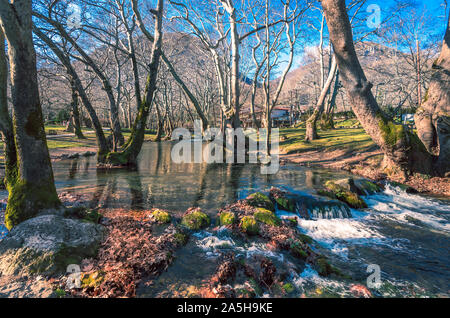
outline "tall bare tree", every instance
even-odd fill
[[[14,138],[17,149],[17,174],[7,176],[10,178],[7,182],[9,194],[5,218],[5,224],[10,229],[21,222],[37,214],[40,209],[55,207],[61,204],[56,191],[51,163],[47,146],[37,80],[36,56],[32,34],[32,0],[15,0],[11,2],[3,0],[0,3],[0,20],[1,26],[8,42],[8,49],[10,66],[12,93]]]

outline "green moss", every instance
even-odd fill
[[[358,194],[354,193],[335,183],[331,181],[328,181],[325,183],[325,187],[334,194],[337,199],[348,204],[350,207],[358,209],[362,208],[366,208],[368,207],[364,200],[360,198]]]
[[[181,224],[185,226],[191,230],[197,230],[205,228],[210,225],[210,218],[204,213],[199,209],[198,209],[194,211],[184,216],[183,216]]]
[[[405,130],[402,124],[395,124],[393,121],[387,120],[380,115],[379,126],[382,132],[382,136],[387,145],[391,146],[392,147],[396,145],[397,143],[405,138]]]
[[[381,188],[377,185],[374,183],[367,180],[363,181],[364,184],[363,185],[365,190],[369,193],[376,193],[381,191]]]
[[[81,282],[81,286],[83,289],[90,288],[95,288],[99,286],[103,282],[105,273],[101,271],[97,271],[90,274],[86,273],[82,275]]]
[[[36,139],[45,140],[45,129],[44,131],[42,112],[40,106],[36,109],[36,110],[31,112],[28,116],[27,121],[24,128],[27,135],[36,138]]]
[[[313,239],[309,236],[304,234],[299,233],[301,234],[298,234],[297,236],[303,243],[307,244],[311,244],[313,243]]]
[[[304,248],[304,245],[299,241],[293,241],[290,246],[290,250],[292,254],[296,257],[304,260],[306,259],[308,255]]]
[[[165,224],[170,223],[171,219],[171,217],[169,213],[168,212],[157,209],[152,212],[152,215],[157,222],[163,224]]]
[[[289,217],[284,219],[289,222],[288,224],[292,226],[296,226],[298,225],[298,221],[296,217]]]
[[[252,206],[255,207],[259,207],[264,208],[271,211],[275,211],[274,206],[272,202],[269,198],[269,197],[259,192],[257,192],[250,195],[246,198],[247,203]]]
[[[282,288],[283,288],[283,289],[287,294],[292,293],[295,289],[292,283],[285,283]]]
[[[179,246],[183,246],[187,244],[189,238],[187,234],[180,232],[178,232],[174,234],[174,237],[176,242]]]
[[[235,223],[236,219],[235,215],[233,212],[223,211],[225,212],[221,212],[219,217],[220,225],[222,226],[227,225],[231,225]]]
[[[65,290],[58,288],[55,290],[55,294],[57,298],[64,298],[66,295]]]
[[[8,202],[5,214],[5,225],[9,230],[20,223],[37,215],[40,210],[46,208],[56,208],[61,204],[57,194],[53,180],[37,184],[23,180],[18,175],[17,180],[8,180],[7,185],[9,194],[8,198]]]
[[[127,153],[123,152],[111,152],[106,155],[106,163],[110,164],[114,166],[127,165],[129,162]]]
[[[86,213],[85,217],[83,219],[89,222],[94,222],[92,223],[98,224],[102,216],[103,215],[96,210],[88,210]]]
[[[241,220],[240,225],[241,230],[246,233],[249,235],[255,235],[259,233],[259,226],[256,220],[253,216],[244,216]]]
[[[273,212],[263,208],[258,208],[256,212],[254,214],[254,218],[258,221],[266,224],[272,226],[279,226],[281,223],[281,221]]]
[[[280,197],[275,200],[279,209],[292,212],[295,212],[295,200],[291,199],[284,198]]]
[[[326,258],[322,256],[323,257],[319,257],[316,261],[316,268],[319,275],[322,276],[326,277],[332,274],[339,275],[337,276],[342,276],[341,272],[336,268],[330,264]]]

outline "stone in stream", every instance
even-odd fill
[[[103,233],[103,226],[94,223],[80,220],[65,218],[59,215],[49,214],[47,215],[41,215],[23,222],[12,229],[7,237],[0,241],[0,276],[13,275],[24,276],[35,274],[42,274],[48,276],[65,273],[66,269],[69,264],[79,264],[83,258],[92,257],[96,255]]]
[[[295,194],[286,192],[276,188],[272,188],[270,191],[270,198],[274,201],[277,208],[279,210],[295,213],[303,219],[321,219],[344,218],[352,218],[351,212],[347,205],[337,200],[324,198],[319,196],[314,196],[307,194]]]

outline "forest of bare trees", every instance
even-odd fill
[[[272,128],[272,111],[281,105],[310,115],[305,121],[307,142],[320,138],[317,128],[318,122],[333,129],[333,113],[351,109],[375,143],[384,151],[386,168],[442,175],[448,173],[449,155],[448,25],[443,45],[442,36],[446,22],[427,19],[427,12],[415,8],[413,3],[403,2],[389,8],[377,27],[367,27],[369,13],[363,9],[367,1],[258,0],[254,1],[206,0],[199,1],[89,0],[70,1],[56,0],[5,0],[0,2],[1,37],[1,130],[5,142],[6,182],[10,194],[6,219],[10,227],[31,215],[39,208],[58,204],[43,124],[61,121],[81,139],[85,138],[80,128],[87,126],[95,130],[99,165],[135,166],[147,128],[156,132],[156,141],[170,137],[176,126],[192,127],[195,120],[201,120],[203,129],[216,126],[223,129],[247,126]],[[418,135],[395,122],[394,117],[403,108],[416,112]],[[123,127],[131,130],[131,138],[123,138]],[[250,123],[242,121],[242,114],[249,115]],[[26,208],[26,216],[16,212]],[[306,96],[306,102],[294,97]]]

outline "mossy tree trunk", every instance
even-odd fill
[[[63,25],[57,21],[43,15],[38,12],[33,12],[33,15],[53,26],[61,37],[68,41],[83,59],[80,59],[84,64],[92,69],[100,81],[109,101],[109,109],[110,123],[113,139],[113,148],[123,145],[125,141],[121,129],[119,117],[119,112],[111,83],[102,69],[81,46],[77,42],[71,35],[67,33]]]
[[[98,162],[103,163],[106,155],[110,150],[109,146],[102,127],[95,110],[92,105],[89,99],[78,75],[71,63],[69,56],[62,51],[53,41],[35,26],[33,29],[34,33],[50,48],[64,66],[69,76],[70,80],[77,92],[90,117],[96,135],[96,139],[98,147]]]
[[[79,110],[78,95],[76,88],[75,82],[72,78],[70,82],[72,94],[72,100],[71,104],[72,108],[72,116],[71,121],[73,122],[74,132],[77,138],[80,139],[85,139],[85,137],[82,132],[81,127],[80,114]]]
[[[310,117],[306,122],[306,128],[305,141],[310,141],[318,139],[319,137],[317,133],[317,122],[324,111],[325,99],[328,94],[337,70],[336,58],[333,56],[331,67],[329,72],[328,77],[323,87],[315,108],[313,113]]]
[[[385,156],[385,166],[388,172],[398,170],[402,172],[414,171],[424,173],[431,173],[433,157],[427,151],[416,135],[409,132],[401,125],[397,125],[382,112],[371,91],[373,85],[368,81],[360,64],[354,46],[351,27],[344,0],[322,0],[322,6],[325,14],[331,41],[333,46],[343,85],[347,92],[352,108],[365,130],[382,150]]]
[[[428,151],[438,153],[438,158],[435,164],[435,168],[440,175],[444,175],[450,171],[450,19],[449,19],[440,55],[433,65],[433,71],[430,84],[425,99],[415,115],[415,122],[417,127],[418,135]]]
[[[4,145],[5,167],[5,177],[4,182],[7,189],[11,188],[16,180],[18,171],[17,162],[17,155],[14,137],[12,120],[9,113],[7,97],[8,69],[5,51],[5,38],[2,30],[0,30],[0,132],[1,132]]]
[[[162,39],[163,35],[162,28],[163,6],[164,0],[158,0],[157,5],[157,9],[150,11],[154,14],[155,24],[154,38],[149,66],[149,72],[146,85],[144,98],[138,110],[138,113],[132,128],[131,133],[130,140],[122,151],[109,153],[106,157],[106,164],[117,166],[135,166],[137,163],[137,158],[144,142],[145,130],[150,110],[156,89],[157,79],[159,66],[162,50]]]
[[[4,0],[0,2],[0,13],[1,25],[8,42],[8,48],[11,76],[13,115],[14,138],[17,152],[17,174],[14,179],[7,181],[9,194],[7,207],[5,215],[5,225],[10,229],[21,222],[36,215],[40,209],[58,207],[60,203],[55,187],[53,173],[47,145],[40,102],[37,78],[36,57],[32,35],[32,18],[31,11],[32,5],[31,0],[16,0],[12,3]]]

